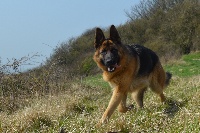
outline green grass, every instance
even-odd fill
[[[167,104],[161,104],[160,100],[153,92],[149,91],[145,92],[144,105],[144,109],[138,109],[136,108],[124,114],[120,113],[116,110],[113,114],[108,124],[105,124],[100,127],[95,127],[106,108],[112,94],[112,90],[108,84],[103,80],[101,75],[91,76],[86,77],[81,80],[77,80],[65,85],[67,87],[65,91],[54,95],[53,94],[25,100],[28,102],[27,106],[19,108],[18,110],[13,113],[9,113],[2,111],[0,113],[0,132],[19,133],[27,132],[46,133],[51,133],[58,132],[62,129],[70,133],[112,133],[153,132],[177,133],[181,132],[190,133],[196,133],[200,132],[200,106],[199,102],[200,92],[200,78],[198,61],[199,53],[194,53],[183,57],[180,61],[177,61],[173,64],[168,65],[164,67],[174,75],[168,88],[166,88],[165,93],[168,99]],[[129,95],[128,104],[135,104]],[[187,72],[186,76],[176,70],[183,69],[181,72]],[[188,70],[194,69],[195,73],[191,71],[186,71],[186,68]]]
[[[180,61],[179,62],[175,62],[171,63],[170,64],[165,66],[165,68],[166,70],[171,72],[172,73],[177,76],[184,77],[188,77],[196,75],[199,75],[200,73],[200,52],[196,53],[193,53],[188,55],[184,55]]]
[[[100,87],[105,88],[103,89],[109,88],[109,84],[103,80],[102,76],[103,75],[99,74],[94,76],[89,76],[84,79],[83,82],[83,83],[92,87]]]

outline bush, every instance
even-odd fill
[[[199,28],[200,16],[200,7],[197,0],[192,1],[186,0],[155,0],[151,1],[142,1],[137,5],[132,7],[130,13],[127,12],[127,16],[131,19],[125,24],[117,27],[123,43],[126,44],[140,44],[154,50],[161,58],[164,57],[167,61],[172,57],[180,57],[180,55],[190,53],[191,50],[199,50],[200,45],[199,44],[200,40],[199,36],[200,32]],[[58,47],[54,49],[54,52],[47,62],[47,66],[54,63],[58,67],[65,68],[68,75],[83,75],[94,74],[98,71],[95,66],[92,60],[92,56],[94,51],[93,40],[94,40],[95,28],[87,30],[80,36],[76,38],[73,38],[66,42],[62,43]],[[104,28],[105,36],[109,33],[108,29]]]

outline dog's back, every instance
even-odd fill
[[[159,60],[158,56],[151,50],[141,45],[136,44],[134,45],[126,45],[126,47],[131,54],[131,55],[136,56],[140,57],[139,58],[139,70],[137,76],[148,76],[152,71],[155,66]]]

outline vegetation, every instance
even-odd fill
[[[62,81],[49,80],[48,73],[44,76],[26,75],[20,74],[6,78],[8,79],[1,80],[1,101],[0,106],[1,110],[0,115],[0,132],[59,132],[62,128],[62,131],[75,133],[80,132],[120,132],[124,133],[133,132],[200,132],[200,116],[199,112],[200,108],[199,104],[200,90],[199,92],[200,84],[199,65],[191,65],[194,60],[196,64],[200,64],[199,57],[199,52],[186,55],[180,60],[172,62],[165,66],[168,71],[172,71],[174,73],[170,86],[165,91],[169,101],[163,105],[160,102],[158,97],[150,91],[146,92],[144,101],[145,105],[144,109],[139,109],[135,108],[129,112],[122,114],[116,111],[111,118],[111,121],[101,127],[95,127],[107,105],[111,95],[112,91],[107,83],[104,82],[100,74],[95,75],[97,76],[89,76],[84,78],[76,79],[70,81],[63,78]],[[176,72],[175,68],[179,69],[196,71],[195,73],[192,71],[186,71],[188,74]],[[3,87],[11,87],[8,93]],[[131,104],[133,102],[130,97],[127,103]],[[29,85],[25,84],[29,81]],[[48,91],[44,88],[48,87]],[[186,63],[183,62],[184,59]]]
[[[164,65],[165,69],[173,74],[172,81],[169,87],[165,90],[168,100],[166,104],[162,105],[156,95],[149,91],[145,95],[144,101],[145,105],[144,109],[139,109],[135,108],[126,114],[122,114],[116,111],[111,118],[111,121],[99,128],[95,127],[106,108],[112,92],[108,84],[104,82],[95,63],[92,59],[94,48],[93,44],[94,36],[94,28],[87,30],[79,37],[70,39],[66,42],[61,43],[54,51],[51,56],[44,65],[26,72],[20,72],[19,67],[21,63],[32,58],[23,58],[19,60],[15,60],[9,64],[4,65],[0,64],[0,132],[9,132],[13,133],[22,132],[69,132],[73,133],[84,132],[100,132],[119,132],[123,133],[134,132],[200,132],[200,108],[199,104],[200,90],[200,72],[199,68],[200,64],[200,37],[200,7],[197,0],[190,1],[188,0],[153,0],[151,1],[143,1],[138,5],[134,6],[127,14],[130,20],[126,23],[117,27],[124,44],[137,43],[144,45],[156,51]],[[131,104],[133,101],[129,99],[128,103]],[[105,27],[104,31],[108,34],[108,31]],[[14,70],[10,72],[10,67]]]

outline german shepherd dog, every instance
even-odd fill
[[[99,68],[103,69],[103,79],[108,82],[113,89],[113,93],[109,104],[100,121],[101,124],[107,122],[114,111],[118,106],[118,111],[119,111],[124,113],[130,109],[130,108],[126,106],[127,93],[131,93],[132,97],[135,101],[138,107],[141,108],[143,107],[143,99],[144,93],[148,86],[149,88],[159,96],[163,103],[166,99],[163,93],[163,89],[168,85],[171,77],[170,73],[164,71],[162,66],[157,55],[151,50],[141,45],[123,45],[120,37],[117,30],[113,24],[110,28],[110,37],[106,39],[103,32],[100,28],[96,28],[94,47],[95,47],[95,52],[93,58],[97,64]]]

